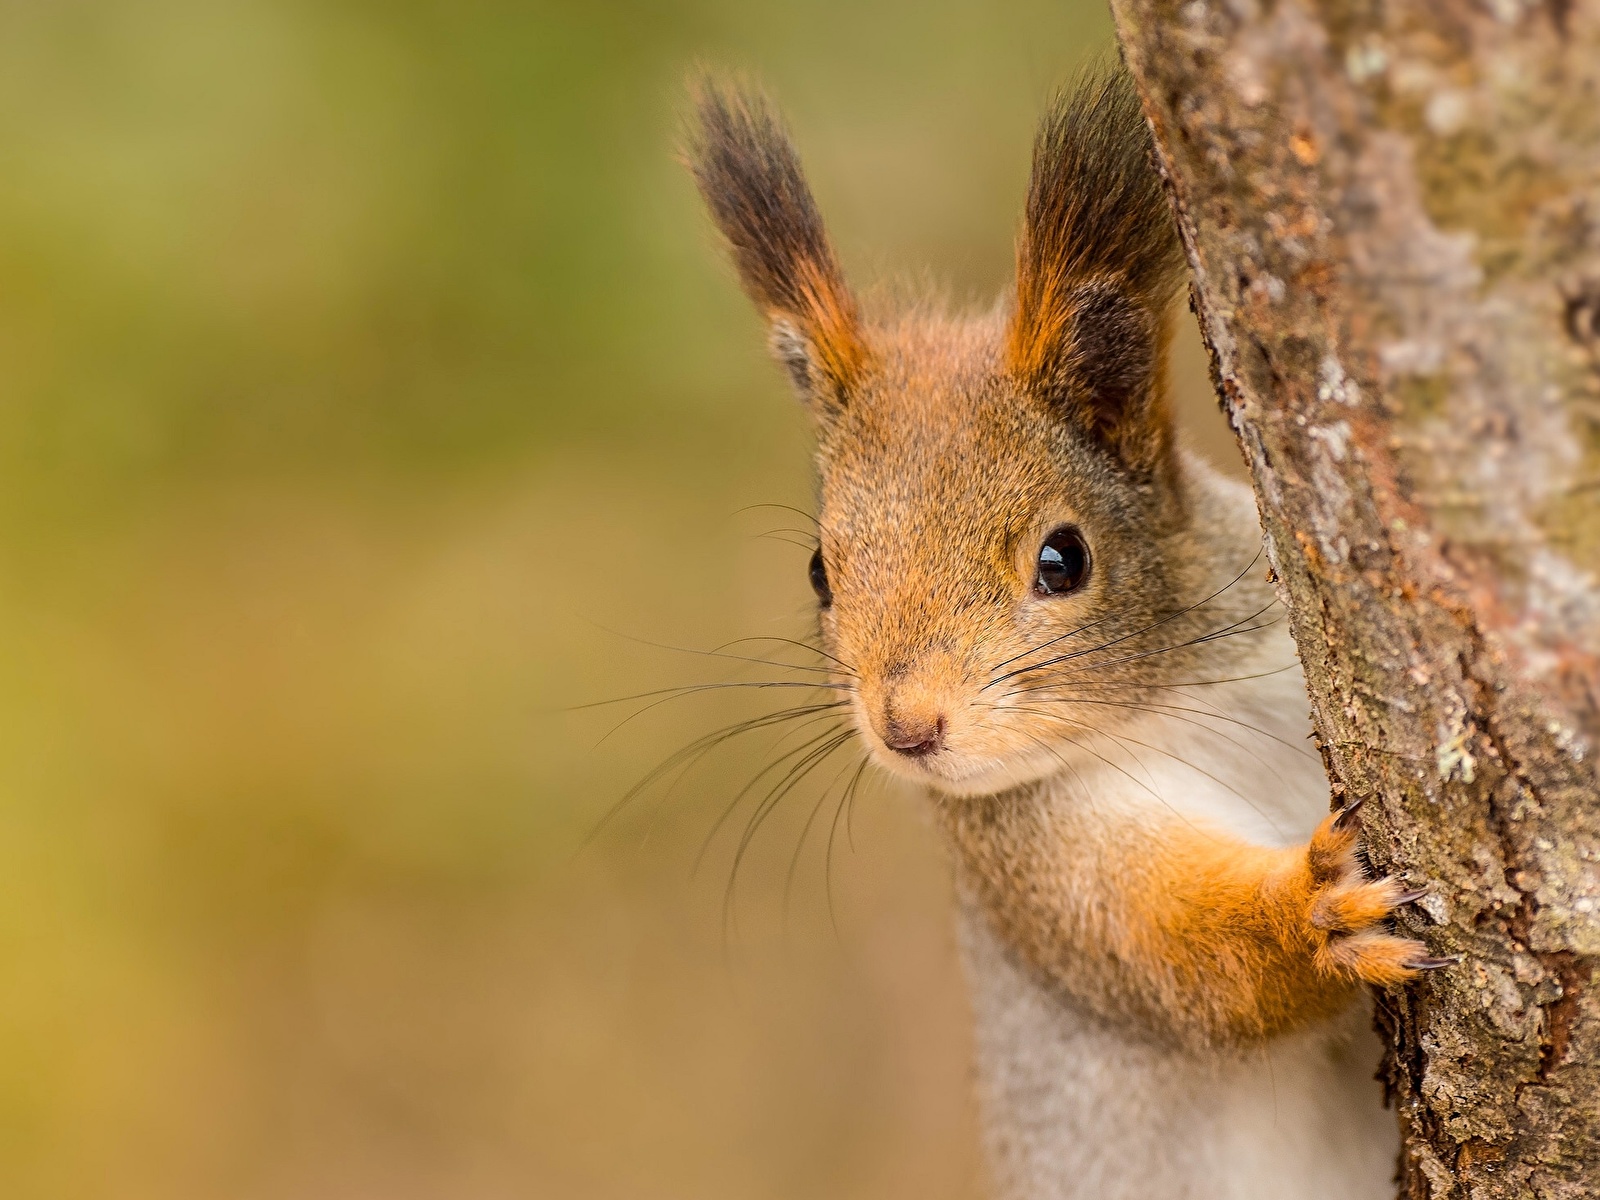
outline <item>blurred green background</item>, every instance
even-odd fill
[[[913,798],[869,787],[828,868],[817,828],[793,858],[816,787],[785,799],[742,862],[731,929],[723,901],[747,807],[695,858],[724,805],[772,752],[771,737],[728,747],[672,792],[646,795],[584,847],[606,810],[664,753],[770,700],[712,694],[658,708],[604,737],[627,710],[566,710],[657,686],[740,677],[736,664],[653,648],[631,638],[704,649],[740,635],[805,635],[810,597],[790,515],[754,504],[809,504],[806,433],[673,154],[684,77],[697,61],[758,73],[786,105],[848,268],[858,280],[936,276],[957,303],[986,302],[1004,286],[1034,117],[1048,91],[1111,36],[1099,3],[345,3],[52,0],[0,7],[0,1171],[0,1196],[53,1198],[972,1197],[981,1189],[944,865]],[[1227,461],[1192,337],[1179,355],[1200,438]]]

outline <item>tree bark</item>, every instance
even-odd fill
[[[1600,812],[1596,768],[1600,741],[1600,0],[1112,0],[1121,43],[1144,101],[1194,274],[1193,300],[1211,353],[1217,390],[1252,472],[1270,558],[1305,669],[1316,731],[1338,802],[1359,795],[1373,864],[1430,892],[1401,922],[1456,964],[1380,1001],[1379,1024],[1391,1047],[1383,1071],[1404,1130],[1400,1193],[1405,1198],[1558,1198],[1600,1195]]]

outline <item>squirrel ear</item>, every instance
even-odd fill
[[[856,302],[845,284],[798,159],[779,116],[758,92],[737,90],[703,79],[694,88],[696,120],[686,156],[702,197],[731,250],[743,287],[770,322],[772,348],[806,398],[820,402],[839,403],[867,358]]]
[[[1148,131],[1129,77],[1120,66],[1091,73],[1052,104],[1037,133],[1024,224],[1018,246],[1016,301],[1006,348],[1009,367],[1025,387],[1134,469],[1150,472],[1167,459],[1172,439],[1163,374],[1168,333],[1166,315],[1184,265],[1168,204],[1152,162]]]

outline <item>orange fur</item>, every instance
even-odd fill
[[[806,260],[797,264],[797,291],[803,306],[799,315],[808,334],[812,352],[823,373],[839,388],[847,388],[861,376],[869,358],[856,302],[830,259],[825,262]],[[776,310],[769,310],[769,319],[788,315]]]
[[[1349,1006],[1360,983],[1394,986],[1415,976],[1428,951],[1421,943],[1389,933],[1383,924],[1404,893],[1395,880],[1366,881],[1355,858],[1356,832],[1326,819],[1308,844],[1290,848],[1261,847],[1175,819],[1153,829],[1147,824],[1106,825],[1025,804],[1002,810],[968,801],[943,805],[947,826],[979,900],[1006,940],[1044,983],[1122,1023],[1132,1020],[1157,1038],[1194,1046],[1235,1044],[1272,1037],[1334,1016]]]

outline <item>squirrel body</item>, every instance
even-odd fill
[[[981,897],[984,849],[947,827],[962,814],[934,799],[957,853],[958,929],[976,1024],[976,1055],[988,1160],[999,1196],[1049,1200],[1141,1200],[1154,1196],[1184,1200],[1384,1200],[1392,1194],[1399,1133],[1373,1076],[1380,1054],[1368,1004],[1358,1003],[1288,1034],[1233,1048],[1185,1039],[1172,1028],[1130,1023],[1117,991],[1088,975],[1065,987],[1048,985],[1023,965]],[[1100,748],[1110,763],[1088,759],[1023,795],[997,795],[987,803],[1025,810],[1054,825],[1052,869],[1070,875],[1081,906],[1109,910],[1139,891],[1143,862],[1124,874],[1112,864],[1130,851],[1147,860],[1151,831],[1192,824],[1256,846],[1287,849],[1306,840],[1328,812],[1328,784],[1319,761],[1301,751],[1309,731],[1303,681],[1290,639],[1280,625],[1260,632],[1237,682],[1178,690],[1167,698],[1173,705],[1226,714],[1242,724],[1216,738],[1216,720],[1192,726],[1151,717],[1121,732],[1140,746],[1141,771],[1106,738]],[[1190,476],[1214,492],[1218,508],[1237,510],[1229,526],[1247,534],[1254,516],[1249,492],[1194,461]],[[1086,921],[1089,949],[1071,955],[1076,963],[1098,962],[1106,940]]]
[[[1252,497],[1176,445],[1165,366],[1182,257],[1132,85],[1116,71],[1090,75],[1049,110],[1037,135],[1013,293],[990,313],[865,313],[844,282],[793,149],[776,115],[757,94],[705,86],[690,165],[748,292],[768,321],[771,346],[815,418],[820,499],[812,580],[834,689],[880,766],[924,788],[955,863],[963,950],[973,998],[984,1119],[995,1178],[1005,1197],[1264,1197],[1363,1200],[1383,1194],[1399,1138],[1374,1081],[1376,1041],[1361,1031],[1362,985],[1394,986],[1439,963],[1388,925],[1390,912],[1418,897],[1393,879],[1368,879],[1358,860],[1357,804],[1329,815],[1329,787],[1311,743],[1304,683],[1265,570]]]

